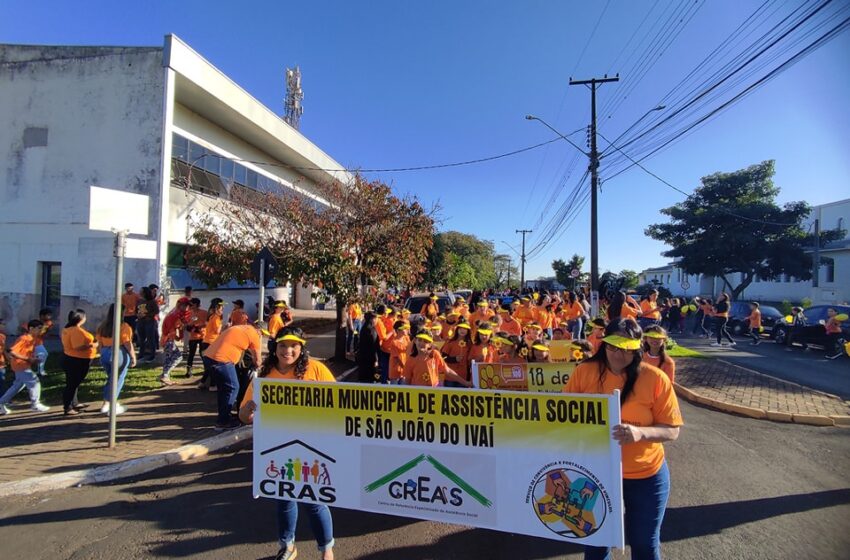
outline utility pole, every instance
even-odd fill
[[[532,233],[532,230],[526,230],[515,230],[515,233],[521,233],[522,235],[521,267],[521,274],[520,293],[524,289],[525,275],[525,267],[526,259],[525,246],[525,242],[526,234]]]
[[[591,300],[592,312],[594,316],[598,313],[599,291],[598,248],[597,213],[597,203],[599,155],[597,148],[597,129],[596,96],[597,85],[605,83],[619,81],[619,75],[610,78],[606,75],[602,78],[594,78],[586,80],[570,80],[568,85],[588,85],[591,91],[591,102],[592,108],[590,138],[591,145],[590,157],[591,189],[591,265]]]
[[[814,241],[815,243],[813,257],[813,267],[812,284],[813,288],[819,288],[820,253],[819,247],[820,243],[820,228],[819,219],[815,219],[814,224]]]

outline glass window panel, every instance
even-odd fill
[[[193,142],[189,142],[189,161],[190,165],[195,166],[203,166],[203,160],[207,158],[201,157],[206,153],[203,147]]]
[[[243,166],[239,164],[235,164],[234,179],[236,182],[245,185],[246,181],[247,169]]]
[[[257,172],[252,170],[247,170],[247,181],[246,185],[252,188],[256,189],[257,187],[258,176]]]
[[[173,133],[172,140],[172,157],[180,159],[186,161],[188,154],[188,141],[187,139]]]
[[[221,159],[218,155],[213,152],[209,150],[205,150],[206,156],[204,159],[203,166],[204,169],[217,175],[219,174],[220,160]]]
[[[220,174],[223,178],[227,179],[231,179],[233,177],[234,169],[234,165],[233,161],[227,158],[221,158],[221,163]]]

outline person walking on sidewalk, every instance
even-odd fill
[[[103,389],[103,402],[100,413],[109,413],[110,409],[112,378],[111,374],[112,368],[113,352],[114,304],[111,304],[107,315],[96,330],[96,337],[100,350],[100,362],[106,374],[107,379]],[[116,387],[116,397],[120,396],[129,368],[136,366],[136,358],[135,349],[132,342],[133,331],[129,323],[123,321],[119,328],[119,368]],[[116,415],[125,413],[126,409],[116,400]]]
[[[203,390],[208,390],[215,387],[208,365],[208,360],[204,357],[204,353],[215,340],[219,337],[223,327],[223,317],[224,301],[220,298],[213,298],[208,309],[207,316],[208,317],[204,333],[203,340],[200,347],[201,358],[204,370],[203,375],[199,382],[199,388]]]
[[[612,428],[612,437],[621,445],[622,479],[625,536],[630,545],[633,559],[660,559],[660,532],[670,490],[670,480],[663,443],[676,440],[683,421],[672,383],[663,372],[642,362],[641,343],[641,329],[633,319],[617,319],[607,325],[601,351],[577,366],[562,391],[570,393],[610,394],[620,389],[621,423]],[[610,548],[586,546],[584,558],[588,560],[611,559]]]
[[[181,297],[178,301],[176,307],[168,313],[162,323],[162,336],[161,341],[163,348],[163,368],[159,380],[164,385],[172,385],[175,383],[171,378],[171,373],[179,364],[182,359],[182,352],[177,346],[177,340],[181,338],[183,329],[190,320],[188,310],[190,303],[189,298]]]
[[[747,319],[750,331],[749,335],[754,341],[750,344],[755,346],[761,344],[762,318],[760,308],[760,304],[757,302],[750,302],[750,309],[751,311]]]
[[[260,331],[266,328],[265,322],[258,322],[256,326],[248,325],[239,325],[228,327],[204,352],[210,372],[218,387],[218,415],[215,427],[218,431],[236,428],[240,423],[231,417],[239,386],[236,369],[236,364],[240,362],[243,352],[250,352],[255,364],[261,363],[260,356],[261,341]]]
[[[155,361],[158,344],[157,341],[158,318],[160,310],[155,296],[149,287],[142,287],[142,293],[141,300],[137,307],[137,338],[139,345],[139,362],[148,363]]]
[[[15,379],[12,385],[0,398],[0,414],[4,415],[10,413],[6,405],[26,386],[30,397],[30,409],[37,412],[45,412],[49,410],[48,406],[41,404],[40,400],[41,386],[39,378],[32,369],[38,367],[39,359],[36,355],[36,339],[43,327],[43,323],[39,320],[31,320],[27,325],[27,333],[19,336],[9,352],[11,359],[10,366],[15,375]]]
[[[206,326],[208,319],[208,311],[201,309],[201,301],[197,298],[192,298],[189,309],[189,324],[187,325],[188,337],[188,350],[186,376],[188,378],[192,376],[192,371],[195,356],[198,352],[199,348],[203,351],[202,346],[205,334]]]
[[[305,347],[307,342],[301,329],[294,327],[285,327],[278,334],[274,347],[263,364],[259,374],[260,378],[292,380],[311,382],[335,382],[335,378],[325,365],[311,358]],[[288,500],[277,500],[279,539],[280,549],[275,557],[276,560],[294,560],[298,554],[295,544],[295,534],[299,511],[299,503]],[[323,560],[333,560],[334,554],[333,522],[329,508],[323,504],[310,504],[306,503],[302,505],[307,511],[312,529]],[[239,407],[239,418],[246,424],[252,424],[257,405],[253,397],[253,387],[249,385]]]
[[[88,374],[92,360],[97,354],[94,336],[83,328],[86,322],[86,312],[80,308],[69,312],[68,321],[61,334],[63,349],[62,366],[65,373],[66,381],[63,393],[63,402],[64,412],[66,416],[76,415],[88,406],[79,403],[77,397],[77,390]]]
[[[729,347],[737,345],[726,328],[728,323],[730,306],[728,293],[722,292],[713,307],[715,325],[716,343],[711,343],[711,346],[722,346],[722,337],[725,336],[729,343]]]

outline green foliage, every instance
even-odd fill
[[[806,280],[811,278],[812,258],[803,248],[814,240],[808,237],[803,221],[811,209],[806,202],[790,202],[779,208],[775,201],[780,189],[773,184],[774,164],[772,160],[730,173],[717,173],[701,178],[701,184],[685,201],[660,211],[671,218],[668,223],[650,225],[646,230],[647,235],[672,247],[663,255],[678,259],[678,266],[688,274],[704,274],[719,277],[735,300],[757,275],[764,279],[772,279],[783,273]],[[840,238],[840,231],[822,231],[820,243]],[[743,281],[733,286],[728,275],[743,273]]]
[[[788,299],[784,299],[779,306],[779,310],[783,315],[783,316],[791,314],[793,305]]]
[[[809,308],[813,305],[813,301],[809,298],[808,297],[804,297],[801,301],[801,305],[800,306],[805,309]]]
[[[577,285],[587,281],[587,273],[580,273],[586,258],[577,254],[574,254],[568,262],[558,259],[552,262],[552,268],[555,273],[555,279],[562,285],[570,289],[575,289]],[[572,278],[571,273],[573,269],[579,270],[580,274],[578,278]]]
[[[639,276],[637,272],[627,269],[625,269],[620,271],[619,275],[623,282],[623,289],[634,289],[638,287],[639,281]]]
[[[422,283],[424,287],[431,288],[446,287],[450,289],[466,288],[475,290],[496,287],[499,282],[499,278],[496,272],[495,261],[497,256],[492,242],[480,239],[473,235],[454,231],[448,231],[434,235],[432,247],[426,262],[427,269]]]

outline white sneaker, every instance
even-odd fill
[[[10,413],[10,410],[4,405],[0,405],[0,415],[6,415]]]
[[[116,415],[120,415],[126,412],[126,408],[122,405],[119,403],[117,403],[116,406]]]
[[[736,346],[737,344],[736,342],[733,342],[729,343],[729,346]]]
[[[109,402],[105,402],[100,409],[100,413],[101,413],[105,414],[109,412],[110,408],[110,404]]]
[[[39,402],[32,404],[30,408],[33,411],[42,412],[46,412],[50,410],[50,407]]]
[[[721,344],[716,342],[712,342],[711,344],[710,342],[710,346],[714,347],[718,347],[722,345]]]

